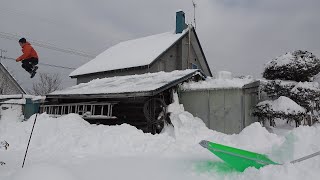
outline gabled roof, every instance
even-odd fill
[[[113,46],[97,56],[97,57],[73,71],[69,76],[73,77],[81,75],[107,71],[128,68],[143,66],[149,65],[155,60],[164,52],[174,44],[185,35],[189,31],[186,28],[182,33],[176,34],[173,32],[168,32],[164,33],[141,38],[119,43],[119,44]]]
[[[4,75],[11,84],[20,92],[17,93],[26,94],[25,90],[20,86],[16,80],[10,73],[6,68],[6,67],[3,66],[1,62],[0,65],[0,71],[3,72]]]
[[[46,98],[53,98],[58,97],[63,98],[86,97],[90,96],[99,97],[125,97],[148,96],[152,96],[172,87],[189,79],[197,75],[199,75],[203,80],[206,76],[199,70],[191,69],[186,70],[178,70],[170,72],[165,72],[149,73],[138,75],[133,75],[113,77],[93,80],[87,83],[83,83],[78,85],[61,90],[50,93]]]

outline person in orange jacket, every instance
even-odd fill
[[[36,65],[37,65],[39,61],[38,58],[37,52],[34,49],[29,42],[27,42],[25,38],[21,38],[19,41],[19,43],[22,48],[22,50],[23,54],[15,60],[17,61],[15,62],[22,62],[22,68],[23,68],[28,72],[31,74],[31,78],[33,78],[35,75],[38,68]]]

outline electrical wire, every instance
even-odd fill
[[[95,56],[84,52],[82,51],[77,50],[68,48],[69,49],[63,48],[61,48],[49,43],[45,42],[37,41],[29,39],[28,38],[28,42],[29,42],[36,46],[41,47],[48,49],[57,51],[65,53],[67,53],[84,57],[90,58],[94,58]],[[2,38],[10,40],[15,40],[17,41],[22,37],[20,36],[9,33],[4,32],[0,32],[0,38]]]
[[[68,67],[55,65],[44,63],[38,63],[39,65],[48,66],[49,66],[57,68],[69,69],[73,70],[77,68],[74,68]],[[15,61],[16,59],[8,57],[2,56],[0,56],[0,60],[2,57],[2,59],[6,59],[10,60]]]

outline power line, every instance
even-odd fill
[[[55,65],[44,63],[38,63],[39,65],[48,66],[49,66],[57,68],[72,69],[72,70],[75,69],[77,68],[74,68],[68,67]],[[0,59],[6,59],[14,61],[16,61],[16,59],[10,57],[2,56],[1,54]],[[1,52],[3,52],[2,49]]]
[[[28,39],[28,43],[29,42],[36,46],[61,52],[85,57],[90,58],[94,58],[95,56],[84,52],[82,51],[77,50],[68,48],[69,49],[61,48],[60,48],[52,44],[44,42],[32,40]],[[21,36],[16,35],[4,32],[0,32],[0,38],[2,38],[10,40],[14,40],[18,41],[21,37]]]

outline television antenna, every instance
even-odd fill
[[[196,30],[196,16],[195,12],[197,5],[194,1],[195,0],[192,0],[192,2],[194,9],[194,27]]]

